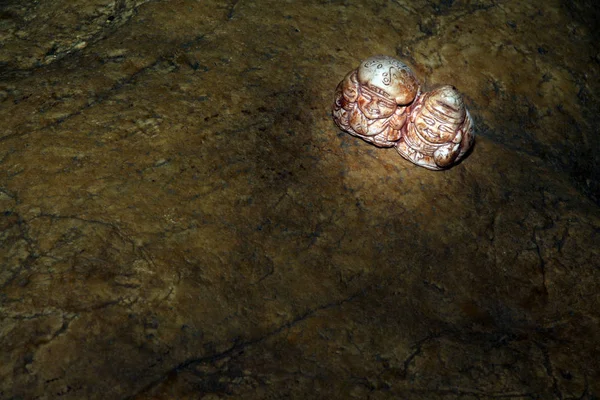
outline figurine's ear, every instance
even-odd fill
[[[347,100],[351,102],[355,102],[358,98],[358,90],[359,84],[357,78],[357,74],[356,69],[347,74],[343,81],[343,88],[342,86],[344,96]]]

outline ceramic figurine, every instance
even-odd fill
[[[392,147],[400,138],[402,129],[405,125],[407,118],[407,106],[411,104],[419,94],[420,88],[418,80],[409,68],[403,62],[388,56],[374,56],[363,61],[358,68],[348,73],[336,89],[333,116],[336,123],[341,129],[379,147]]]
[[[474,137],[472,120],[459,92],[452,86],[446,85],[420,95],[407,111],[409,117],[401,132],[401,138],[395,145],[399,154],[406,159],[420,166],[433,170],[438,170],[448,168],[460,160],[472,145]]]

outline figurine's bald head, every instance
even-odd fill
[[[367,59],[362,62],[358,69],[358,80],[361,86],[365,86],[370,90],[377,93],[383,97],[393,101],[398,105],[404,106],[410,104],[415,98],[419,89],[419,85],[418,81],[408,66],[398,60],[388,56],[379,55]]]

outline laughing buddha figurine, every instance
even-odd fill
[[[402,131],[401,139],[395,144],[395,148],[401,156],[417,165],[433,170],[439,170],[448,168],[460,161],[471,147],[474,140],[473,122],[459,92],[453,86],[445,85],[421,95],[409,108],[408,113],[409,117]]]
[[[333,116],[336,123],[341,129],[379,147],[392,147],[400,139],[401,131],[407,120],[407,106],[411,104],[418,95],[420,88],[419,83],[410,69],[400,61],[388,56],[374,56],[363,61],[358,68],[348,73],[336,89]]]

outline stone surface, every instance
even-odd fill
[[[594,399],[600,397],[600,318],[599,99],[598,11],[592,1],[308,1],[119,1],[71,2],[50,0],[0,3],[0,121],[0,399],[217,399],[221,398]],[[378,149],[339,131],[330,119],[332,92],[345,73],[372,54],[388,54],[404,60],[429,85],[451,83],[460,90],[477,126],[475,149],[463,162],[448,171],[432,172],[403,161],[394,149]]]

